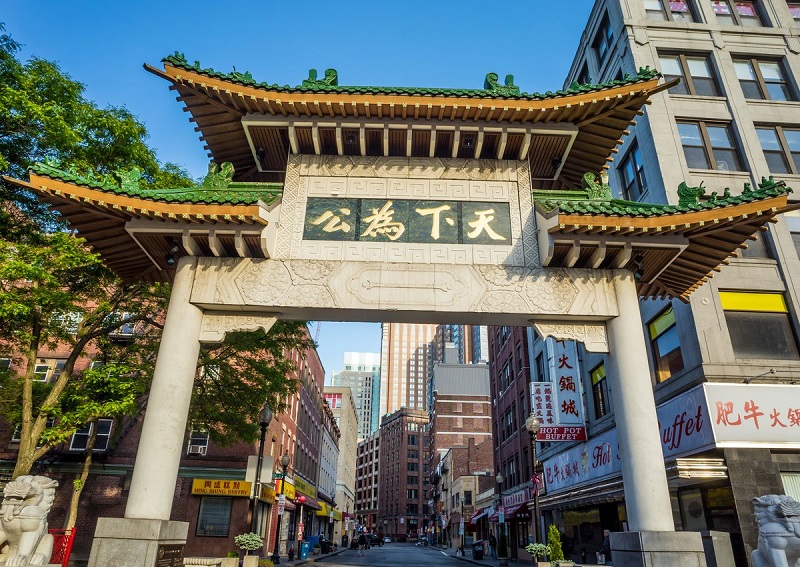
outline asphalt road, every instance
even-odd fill
[[[418,547],[414,544],[388,543],[378,547],[373,547],[363,551],[363,556],[358,556],[356,550],[348,550],[329,559],[319,560],[316,564],[321,566],[385,566],[430,567],[455,566],[464,567],[465,563],[451,557],[452,550],[441,550],[428,547]]]

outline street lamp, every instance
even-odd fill
[[[297,530],[297,536],[298,546],[297,548],[299,552],[301,547],[304,534],[304,521],[303,519],[304,505],[306,501],[306,496],[301,495],[296,498],[296,503],[300,504],[299,519]]]
[[[258,416],[260,428],[260,438],[256,471],[256,478],[254,484],[253,498],[251,504],[251,531],[255,533],[261,533],[258,529],[257,506],[257,500],[260,494],[263,457],[263,451],[267,427],[273,418],[273,412],[266,402],[261,409]]]
[[[533,474],[531,480],[532,480],[534,500],[534,512],[535,516],[534,525],[534,542],[539,543],[541,538],[540,521],[539,496],[539,485],[537,471],[537,467],[536,438],[541,426],[540,421],[532,411],[530,415],[525,422],[525,427],[530,436],[532,455],[532,468]]]
[[[280,463],[282,468],[281,487],[278,497],[278,507],[279,513],[277,518],[277,522],[275,540],[274,551],[271,559],[274,565],[280,564],[279,557],[279,543],[282,515],[281,504],[283,500],[284,488],[286,480],[286,474],[290,459],[288,452],[287,452],[280,458]]]

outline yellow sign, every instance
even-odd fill
[[[276,494],[284,494],[287,499],[295,499],[295,486],[288,482],[282,487],[283,483],[282,479],[276,479],[275,482],[276,487],[275,488]]]
[[[320,501],[317,503],[320,505],[321,509],[316,511],[316,516],[328,517],[329,515],[330,508],[328,504],[324,502]]]
[[[275,490],[271,487],[266,485],[262,485],[261,490],[259,495],[259,499],[269,504],[274,503],[276,495]]]
[[[342,519],[342,511],[340,510],[334,509],[333,512],[333,517],[335,521],[341,521]]]
[[[194,479],[192,486],[192,494],[203,495],[233,496],[250,497],[251,493],[251,483],[247,481],[237,480]]]
[[[294,478],[295,487],[298,491],[302,493],[315,499],[317,498],[317,492],[316,488],[312,485],[304,481],[298,477]]]

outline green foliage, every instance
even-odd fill
[[[258,563],[259,567],[274,567],[274,564],[271,559],[267,558],[261,558]]]
[[[231,551],[232,552],[227,552],[226,557],[233,558],[238,558],[240,553]]]
[[[239,548],[248,552],[263,548],[263,539],[258,534],[251,532],[248,533],[245,533],[235,536],[234,541]]]
[[[548,545],[550,549],[550,559],[554,561],[560,560],[564,560],[564,555],[562,547],[560,531],[555,524],[551,524],[548,529]]]
[[[499,529],[497,550],[497,554],[499,558],[508,558],[508,552],[505,533],[502,524]]]
[[[545,544],[539,543],[530,543],[525,548],[526,552],[530,554],[533,557],[543,557],[550,554],[551,550],[549,546]]]
[[[309,336],[304,322],[288,321],[277,321],[266,335],[263,331],[228,333],[223,343],[204,346],[199,359],[200,372],[195,384],[190,412],[190,422],[204,426],[215,443],[224,445],[239,441],[255,441],[259,434],[259,426],[254,420],[266,399],[276,415],[286,410],[284,399],[297,390],[298,382],[292,377],[296,366],[286,355],[292,350],[302,352],[313,344]]]

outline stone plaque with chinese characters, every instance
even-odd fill
[[[447,244],[511,244],[511,223],[508,203],[382,199],[345,199],[309,198],[306,207],[304,240],[325,240],[371,242],[436,243]]]

